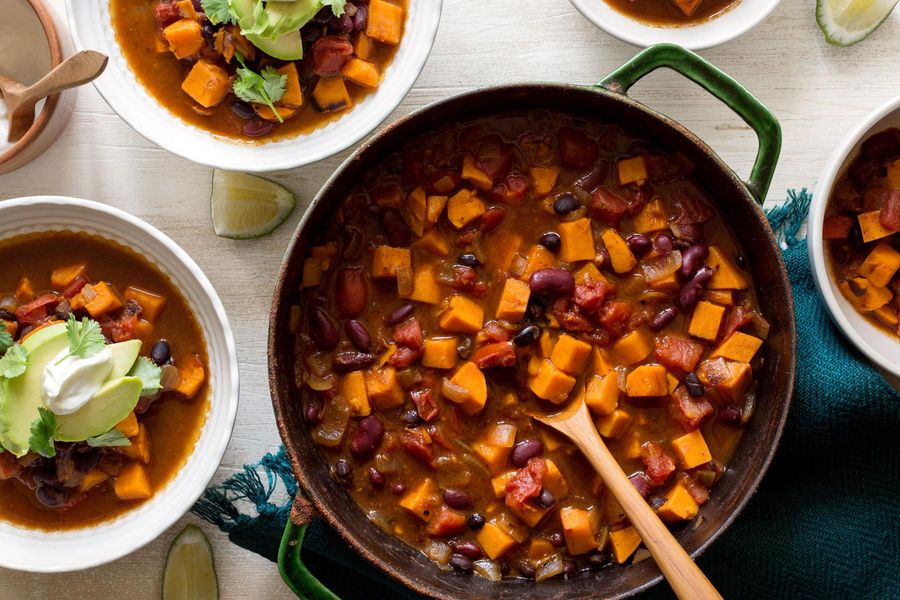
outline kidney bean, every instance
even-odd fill
[[[558,532],[554,532],[549,536],[549,540],[551,544],[555,547],[560,547],[565,545],[565,539],[562,533]]]
[[[633,253],[637,256],[641,256],[650,251],[652,247],[652,243],[648,237],[640,233],[636,233],[628,236],[626,239],[627,244]]]
[[[373,354],[362,352],[341,352],[336,355],[332,365],[334,370],[339,373],[347,373],[353,371],[362,370],[367,368],[374,364],[376,358]]]
[[[364,5],[358,5],[356,13],[352,15],[353,23],[354,30],[358,31],[362,30],[366,27],[368,15],[368,7]]]
[[[595,260],[595,264],[598,269],[604,269],[611,266],[611,258],[608,251],[605,247],[601,247],[597,250],[597,254]]]
[[[448,543],[454,554],[460,554],[472,560],[477,560],[481,558],[483,554],[482,548],[475,542],[467,540],[452,540]]]
[[[641,495],[642,497],[646,499],[651,490],[650,480],[646,474],[642,472],[638,472],[629,476],[628,479]]]
[[[532,324],[525,327],[515,336],[513,340],[516,345],[521,347],[530,346],[538,340],[541,334],[541,330],[540,326]]]
[[[479,221],[482,233],[489,233],[498,227],[505,217],[507,210],[501,207],[491,207],[482,215]]]
[[[344,234],[345,240],[342,253],[343,258],[347,261],[354,262],[359,260],[362,256],[365,244],[366,238],[364,231],[359,227],[353,224],[344,226]]]
[[[410,303],[401,306],[391,311],[385,318],[386,325],[392,326],[396,325],[408,319],[412,314],[414,310],[414,305]]]
[[[456,570],[462,572],[471,572],[474,567],[472,560],[461,554],[452,554],[449,560],[449,564]]]
[[[678,271],[679,275],[685,278],[691,277],[695,274],[709,254],[709,249],[707,245],[702,243],[698,243],[689,247],[682,252],[682,264]]]
[[[586,192],[590,192],[597,188],[602,182],[608,170],[608,162],[602,161],[590,171],[576,181],[575,186],[580,188]]]
[[[443,491],[443,498],[446,504],[452,508],[461,509],[469,507],[474,501],[473,497],[467,492],[463,490],[453,488],[449,488]]]
[[[528,439],[520,442],[515,445],[511,453],[510,458],[512,464],[518,468],[522,468],[526,466],[529,460],[539,455],[543,452],[543,443],[538,439]]]
[[[344,316],[353,317],[360,315],[366,308],[368,304],[368,289],[362,267],[342,267],[337,273],[336,277],[335,298],[339,310]]]
[[[406,490],[405,484],[401,482],[396,482],[391,487],[391,492],[397,495],[402,495]]]
[[[479,530],[483,528],[485,524],[485,518],[481,514],[477,513],[472,513],[467,520],[467,524],[470,529],[475,530]]]
[[[249,137],[261,137],[271,132],[274,127],[274,123],[260,118],[253,118],[248,120],[243,124],[241,129],[243,134]]]
[[[654,237],[653,244],[653,249],[661,256],[668,255],[674,248],[674,240],[670,233],[663,232],[658,234]]]
[[[554,211],[561,216],[568,214],[580,207],[580,204],[575,196],[571,193],[566,192],[556,198],[553,204]]]
[[[658,312],[652,319],[649,325],[652,330],[659,331],[671,322],[678,314],[678,310],[674,307],[667,307]]]
[[[412,235],[408,225],[402,215],[397,209],[391,208],[386,208],[380,212],[380,222],[386,233],[390,245],[396,247],[407,247],[411,245],[412,241]]]
[[[529,280],[529,285],[532,292],[536,294],[557,295],[569,296],[573,293],[574,287],[574,278],[571,272],[561,268],[552,267],[536,270],[531,276]]]
[[[353,345],[359,350],[363,352],[368,352],[371,348],[371,337],[364,323],[356,319],[351,319],[344,324],[345,332]]]
[[[360,420],[356,430],[352,436],[350,442],[350,451],[353,456],[358,459],[367,457],[377,449],[383,439],[385,430],[381,420],[375,415],[369,415]]]
[[[538,241],[539,244],[551,252],[555,252],[559,250],[561,243],[561,239],[558,233],[554,232],[547,232],[540,237]]]
[[[351,33],[354,29],[354,25],[353,20],[346,12],[339,17],[333,17],[329,23],[330,27],[342,33]]]
[[[714,274],[713,269],[708,266],[702,266],[687,283],[683,284],[679,291],[678,302],[679,306],[683,309],[691,307],[698,302],[702,294],[703,286],[711,279]]]
[[[733,405],[728,405],[719,410],[717,417],[720,422],[735,425],[741,423],[742,414],[740,409]]]
[[[319,348],[324,351],[330,351],[334,349],[340,341],[340,337],[336,326],[332,318],[324,308],[320,307],[314,307],[311,313],[311,329],[314,341]]]
[[[383,488],[386,483],[386,476],[376,468],[374,466],[369,468],[369,474],[370,482],[373,487],[377,489]]]

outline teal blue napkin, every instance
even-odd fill
[[[787,204],[769,213],[770,221],[786,247],[784,258],[793,288],[798,328],[798,364],[794,399],[780,446],[760,488],[731,527],[697,561],[725,598],[900,599],[900,397],[834,327],[817,294],[808,263],[806,242],[796,237],[808,209],[810,197],[805,191],[790,192]],[[289,510],[289,501],[278,505],[270,502],[273,491],[282,485],[289,498],[298,491],[283,449],[218,486],[209,489],[193,511],[226,531],[234,543],[274,560]],[[380,598],[416,598],[358,556],[333,530],[319,520],[309,528],[304,545],[304,558],[313,573],[345,600]],[[649,599],[674,597],[663,583],[639,597]],[[247,505],[255,509],[255,517],[240,512]]]

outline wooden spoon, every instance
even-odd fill
[[[35,105],[40,99],[92,81],[104,71],[108,61],[107,56],[95,51],[86,50],[77,53],[61,63],[33,85],[27,86],[11,78],[0,76],[0,93],[6,105],[9,122],[8,142],[15,142],[22,138],[34,122],[35,115],[34,111]]]
[[[677,596],[682,600],[721,600],[721,596],[628,479],[594,427],[584,402],[580,399],[574,401],[562,412],[550,416],[530,415],[535,419],[565,435],[574,442],[600,475],[608,489],[619,502]]]

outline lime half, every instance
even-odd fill
[[[217,600],[219,595],[217,577],[215,569],[212,548],[208,539],[201,529],[190,524],[173,541],[167,556],[163,578],[162,591],[162,600]]]
[[[816,17],[819,25],[829,43],[838,46],[848,46],[863,40],[880,26],[887,19],[899,0],[817,0]]]
[[[214,170],[211,197],[211,215],[215,233],[222,237],[237,239],[257,238],[269,234],[289,217],[296,205],[296,197],[294,193],[282,185],[264,178],[247,174]]]

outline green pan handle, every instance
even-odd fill
[[[307,568],[304,564],[301,557],[302,544],[309,523],[297,526],[289,518],[282,537],[278,555],[278,567],[283,580],[292,591],[300,598],[304,600],[340,600],[340,598],[325,587]]]
[[[596,85],[610,91],[624,95],[638,81],[651,72],[661,67],[667,67],[694,81],[728,106],[744,120],[756,133],[758,138],[758,152],[749,180],[745,183],[759,204],[763,203],[771,183],[781,148],[782,135],[779,123],[769,110],[745,88],[732,78],[695,53],[674,44],[659,44],[650,47],[638,54],[628,62]]]

